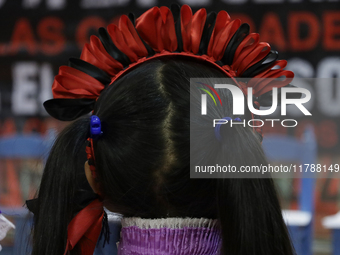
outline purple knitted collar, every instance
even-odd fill
[[[219,254],[221,239],[220,232],[218,227],[217,220],[213,219],[197,218],[176,218],[154,219],[130,218],[123,218],[121,222],[122,225],[120,242],[117,244],[118,248],[118,255],[170,255],[215,255]]]

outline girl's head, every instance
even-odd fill
[[[145,218],[180,217],[219,218],[225,254],[292,254],[289,239],[282,218],[272,179],[191,179],[189,170],[190,160],[190,120],[189,103],[190,78],[223,78],[227,76],[216,68],[206,64],[177,56],[151,60],[128,72],[102,93],[96,102],[94,112],[101,120],[103,134],[94,144],[94,148],[97,177],[95,188],[104,198],[104,205],[111,210],[122,214],[127,217],[133,216]],[[85,142],[89,135],[90,117],[85,116],[70,124],[59,136],[54,145],[47,162],[39,193],[39,212],[35,215],[36,219],[34,234],[34,254],[61,254],[65,248],[67,225],[80,208],[74,203],[88,193],[83,190],[89,190],[84,171],[85,153]],[[203,143],[209,144],[214,143],[220,144],[215,157],[236,165],[255,165],[266,164],[258,135],[250,128],[234,126],[236,128],[221,128],[222,143],[217,141],[213,131],[201,137]],[[224,102],[228,102],[220,113],[220,117],[229,116],[233,117],[230,103],[231,94],[220,94]],[[202,157],[207,157],[212,151],[207,151]],[[199,93],[195,100],[200,101]],[[203,128],[207,123],[201,123]]]
[[[69,125],[58,137],[51,151],[45,167],[38,198],[38,210],[35,214],[33,245],[33,255],[60,255],[65,251],[68,225],[79,211],[95,197],[89,185],[101,196],[106,207],[127,217],[157,218],[168,217],[189,217],[218,219],[223,244],[222,253],[244,255],[293,254],[286,228],[284,224],[272,179],[268,178],[256,179],[190,179],[190,146],[196,146],[190,143],[190,125],[193,120],[201,132],[200,143],[212,149],[201,151],[198,160],[203,161],[211,157],[221,162],[235,166],[266,164],[259,137],[253,129],[239,125],[229,128],[220,128],[221,141],[217,140],[209,120],[190,114],[190,103],[200,105],[201,94],[190,92],[190,78],[201,78],[203,83],[208,78],[225,78],[231,76],[273,78],[284,75],[288,78],[279,86],[286,85],[293,74],[289,71],[284,71],[285,61],[276,61],[277,53],[271,51],[268,44],[259,42],[259,35],[249,33],[249,26],[236,21],[231,21],[229,15],[225,12],[207,14],[203,8],[193,15],[189,6],[185,5],[181,9],[175,6],[171,11],[166,7],[150,9],[135,21],[133,16],[121,16],[118,27],[109,24],[107,32],[104,28],[99,29],[99,38],[95,37],[84,48],[80,60],[71,59],[69,67],[61,67],[52,87],[56,99],[49,100],[44,105],[55,116],[78,116],[91,110],[101,119],[103,133],[93,144],[96,173],[95,180],[89,173],[85,154],[86,141],[90,136],[90,116],[81,117]],[[220,118],[228,117],[235,118],[232,113],[232,98],[229,91],[219,93],[224,103],[223,107],[213,108],[214,115]],[[257,96],[269,91],[275,85],[271,83],[264,88],[261,84],[254,84],[254,90]],[[72,253],[77,254],[77,249],[72,249]],[[249,112],[244,118],[250,118]]]

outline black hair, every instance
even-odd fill
[[[274,254],[293,255],[293,250],[283,218],[272,178],[240,179],[221,178],[217,179],[192,179],[189,172],[190,152],[190,124],[189,111],[190,77],[208,78],[213,77],[223,78],[227,76],[215,67],[183,57],[174,56],[150,60],[134,68],[105,89],[97,100],[94,112],[101,120],[103,134],[94,144],[98,182],[107,207],[127,217],[157,218],[166,217],[195,217],[216,218],[220,221],[222,240],[222,254],[239,255],[270,255]],[[35,216],[35,222],[33,240],[33,255],[61,255],[65,250],[67,234],[67,225],[79,209],[74,202],[80,189],[86,185],[84,166],[86,160],[85,142],[89,135],[89,116],[85,116],[73,122],[58,136],[46,164],[38,196],[39,209]],[[233,128],[221,128],[223,140],[216,155],[226,162],[235,165],[263,165],[267,164],[258,135],[250,128],[243,128],[236,126]],[[213,132],[205,132],[201,139],[206,144],[217,143]],[[219,117],[232,116],[231,104],[227,103]],[[231,101],[231,95],[227,93],[221,95],[224,101]]]

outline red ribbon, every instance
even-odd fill
[[[93,147],[93,140],[92,138],[88,138],[87,140],[89,143],[89,144],[85,149],[87,155],[87,159],[93,162],[89,162],[89,165],[91,172],[93,178],[96,179],[96,169],[94,163],[95,165],[95,159]]]
[[[96,199],[78,213],[71,221],[68,226],[67,242],[66,249],[63,255],[67,255],[68,251],[71,251],[77,245],[79,246],[82,255],[93,255],[97,241],[101,232],[102,227],[102,223],[104,215],[104,210],[102,202]]]
[[[75,248],[77,244],[80,248],[82,255],[92,255],[95,249],[97,241],[102,229],[102,225],[104,214],[104,210],[102,202],[98,199],[97,198],[79,212],[71,221],[68,226],[67,243],[64,255],[65,255],[70,251]],[[94,165],[95,160],[93,148],[93,139],[88,138],[89,144],[86,148],[87,158],[93,162]],[[93,178],[96,178],[95,166],[90,163],[90,167]]]

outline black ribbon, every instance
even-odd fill
[[[74,68],[87,74],[96,79],[103,84],[106,85],[110,84],[111,80],[111,78],[106,72],[99,68],[81,59],[77,58],[70,58],[69,61],[69,66]]]
[[[278,57],[278,52],[276,51],[271,50],[264,58],[250,67],[246,70],[245,70],[241,76],[242,77],[253,77],[265,70],[274,66],[276,61]]]
[[[119,50],[113,42],[110,36],[105,28],[102,27],[98,29],[99,34],[99,38],[103,45],[106,51],[116,60],[120,62],[123,66],[123,67],[127,67],[131,62],[127,56],[121,51]]]
[[[76,119],[77,118],[90,112],[94,109],[94,107],[96,100],[94,99],[81,98],[79,99],[51,99],[44,102],[44,107],[49,114],[53,117],[59,120],[66,121],[71,121]]]
[[[216,20],[217,15],[216,12],[211,12],[209,13],[208,14],[205,23],[202,33],[201,41],[200,43],[199,50],[198,54],[201,55],[206,54],[207,52],[208,47],[212,32],[213,32]]]
[[[228,44],[226,48],[223,56],[221,60],[225,65],[230,65],[233,63],[234,55],[238,47],[243,40],[249,33],[250,28],[248,24],[247,23],[243,23],[238,29],[233,36]]]

